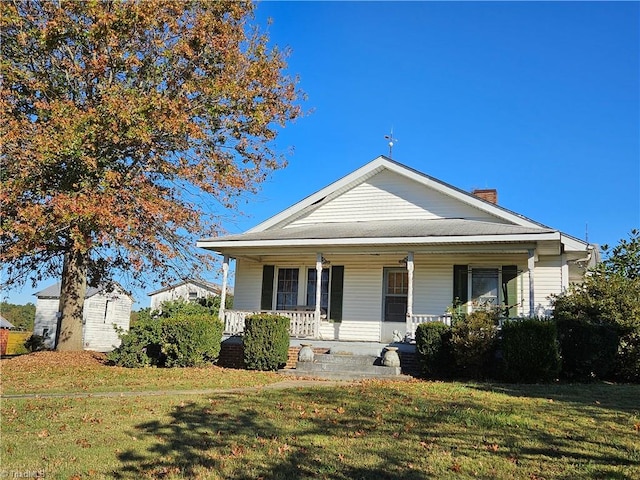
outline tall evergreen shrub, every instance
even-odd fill
[[[456,321],[452,329],[452,348],[458,374],[464,377],[478,379],[482,379],[487,376],[495,353],[497,334],[497,312],[478,310]]]
[[[286,365],[288,356],[290,320],[286,317],[270,314],[257,314],[246,318],[243,341],[244,347],[244,358],[247,369],[252,370],[276,370]]]
[[[619,338],[618,331],[614,326],[602,323],[595,323],[590,319],[576,315],[571,317],[558,314],[557,321],[558,336],[562,358],[562,376],[569,380],[582,381],[610,378],[613,373],[618,349]]]
[[[501,346],[503,366],[503,375],[506,381],[530,383],[540,381],[550,381],[556,378],[560,370],[560,355],[558,346],[556,325],[554,321],[532,318],[514,321],[508,321],[503,324]]]
[[[416,340],[416,350],[418,354],[418,360],[421,367],[422,374],[426,377],[431,378],[441,378],[450,376],[453,372],[453,358],[451,350],[451,327],[439,322],[430,322],[418,325],[415,336]]]
[[[178,315],[162,320],[162,351],[165,356],[165,367],[196,367],[217,362],[220,353],[223,326],[221,321],[208,315]]]

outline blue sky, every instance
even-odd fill
[[[287,167],[274,173],[257,196],[248,198],[240,205],[245,214],[224,224],[229,233],[242,232],[381,155],[389,155],[385,136],[392,129],[396,141],[392,159],[462,189],[496,188],[502,206],[584,240],[587,227],[589,242],[615,244],[640,225],[640,2],[260,2],[255,17],[262,26],[272,17],[268,31],[273,44],[291,48],[289,72],[300,76],[300,86],[308,96],[303,109],[312,112],[285,128],[276,141],[280,152],[294,147]],[[20,292],[4,293],[14,304],[35,300],[29,285]],[[146,293],[158,287],[151,283],[146,291],[133,291],[139,307],[149,306]]]

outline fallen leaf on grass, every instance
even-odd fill
[[[41,438],[45,438],[49,436],[50,434],[48,430],[46,428],[38,433],[38,437]]]
[[[91,447],[91,444],[85,439],[78,439],[75,443],[83,448],[87,448]]]

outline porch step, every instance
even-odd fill
[[[374,355],[360,355],[327,353],[329,354],[316,354],[312,362],[297,362],[296,370],[280,371],[284,374],[303,376],[309,376],[328,379],[356,380],[361,379],[391,379],[402,380],[412,378],[401,374],[401,367],[389,367],[382,365],[382,358]]]

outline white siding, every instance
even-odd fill
[[[197,298],[205,298],[211,296],[219,296],[210,290],[194,284],[192,283],[186,283],[167,290],[156,293],[151,296],[151,304],[150,306],[152,310],[156,310],[160,308],[161,304],[166,301],[172,301],[182,299],[186,301],[190,300],[190,293],[196,294]]]
[[[83,320],[84,325],[83,334],[84,349],[96,351],[111,351],[121,343],[116,329],[114,325],[126,331],[129,329],[131,305],[131,299],[124,295],[116,295],[99,293],[85,300]]]
[[[406,330],[405,322],[384,323],[382,319],[383,269],[401,267],[400,261],[404,255],[399,254],[371,255],[330,255],[331,265],[344,265],[343,319],[340,323],[323,322],[320,331],[322,338],[352,341],[391,341],[393,330],[398,330],[403,336]],[[452,302],[453,294],[453,264],[459,264],[475,266],[498,267],[505,265],[517,265],[519,271],[517,289],[520,302],[519,315],[529,315],[527,254],[424,254],[416,253],[415,258],[414,283],[414,313],[428,315],[443,315]],[[236,264],[235,300],[234,308],[240,310],[260,310],[262,275],[262,264],[239,258]],[[559,268],[554,266],[552,259],[545,259],[540,270],[536,267],[536,287],[542,289],[536,296],[544,299],[549,293],[549,283],[553,285],[553,278],[560,275]],[[315,259],[310,255],[306,257],[269,257],[264,260],[266,264],[282,267],[301,267],[301,279],[306,278],[303,273],[306,268],[313,267]]]
[[[535,314],[543,316],[551,314],[551,301],[550,296],[553,294],[557,295],[562,293],[562,281],[561,260],[561,256],[541,256],[535,266],[534,275],[534,295]]]
[[[104,351],[110,351],[121,343],[116,331],[112,325],[116,324],[125,331],[129,329],[132,299],[121,291],[116,293],[110,294],[99,293],[85,300],[83,308],[83,345],[85,350]],[[49,333],[45,339],[45,343],[48,348],[54,348],[57,326],[57,315],[59,304],[59,298],[37,298],[34,328],[34,334],[42,335],[45,328],[49,328]],[[107,299],[110,304],[107,310]]]
[[[388,170],[384,170],[366,181],[316,209],[307,215],[294,221],[291,226],[316,223],[416,219],[459,218],[480,219],[494,221],[499,221],[497,218],[477,209]]]
[[[235,285],[242,288],[234,288],[234,309],[241,310],[256,310],[260,309],[260,303],[262,287],[262,273],[263,265],[259,263],[240,258],[235,261]]]
[[[55,298],[37,298],[36,303],[36,309],[34,325],[34,334],[44,336],[44,330],[48,328],[49,332],[44,339],[47,348],[54,348],[57,326],[57,314],[59,306],[59,299]]]

